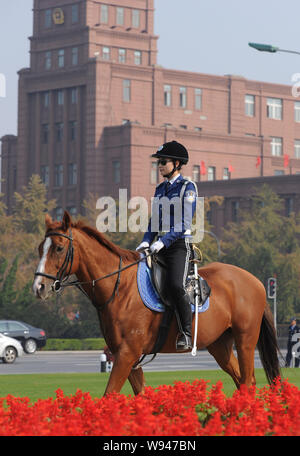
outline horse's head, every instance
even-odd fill
[[[39,249],[40,261],[35,274],[35,278],[33,284],[33,291],[36,297],[43,299],[47,298],[51,290],[58,292],[64,279],[68,278],[71,274],[75,272],[75,267],[73,245],[72,221],[69,213],[65,211],[62,222],[53,221],[47,213],[45,219],[46,229],[45,238],[40,244]]]

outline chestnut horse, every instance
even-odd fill
[[[145,384],[142,368],[134,366],[142,355],[150,353],[155,343],[163,314],[151,310],[143,304],[137,286],[137,261],[140,257],[139,253],[118,247],[99,232],[80,221],[73,224],[69,214],[65,211],[62,222],[52,221],[49,215],[46,215],[46,235],[39,248],[40,260],[33,285],[33,291],[38,298],[46,299],[52,290],[58,290],[73,273],[78,279],[72,284],[77,284],[89,297],[95,306],[98,314],[102,332],[108,346],[115,358],[105,393],[119,392],[128,378],[135,394],[143,392]],[[271,383],[280,373],[276,335],[272,321],[272,315],[266,302],[266,294],[263,284],[247,271],[232,265],[215,262],[199,269],[199,273],[207,282],[211,288],[210,305],[207,311],[200,314],[197,339],[197,349],[206,348],[214,357],[222,369],[230,375],[238,388],[242,383],[248,386],[255,384],[254,367],[254,352],[257,344],[268,381]],[[167,339],[161,351],[163,353],[176,353],[175,342],[178,331],[177,318],[173,317]],[[236,344],[237,358],[233,351],[233,344]],[[124,268],[120,274],[110,274]]]

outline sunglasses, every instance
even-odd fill
[[[165,166],[167,163],[172,161],[173,160],[163,159],[159,159],[157,162],[158,166],[159,165]]]

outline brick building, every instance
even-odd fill
[[[289,217],[291,213],[300,214],[300,175],[295,175],[275,176],[268,176],[252,178],[235,179],[227,180],[220,180],[213,182],[201,182],[198,186],[199,194],[208,197],[218,195],[223,197],[223,203],[219,206],[216,202],[212,204],[208,216],[214,232],[220,239],[222,236],[223,228],[230,222],[238,222],[241,210],[246,211],[251,208],[251,199],[260,187],[266,184],[283,200],[282,211],[282,215]]]
[[[48,189],[48,196],[57,200],[56,216],[60,216],[65,207],[74,213],[82,210],[82,201],[90,192],[99,196],[110,195],[117,197],[119,188],[128,188],[128,198],[135,195],[152,196],[159,179],[155,162],[150,156],[164,141],[174,139],[186,145],[190,154],[190,160],[183,173],[198,182],[300,173],[300,102],[293,97],[289,86],[247,80],[241,76],[218,76],[166,69],[157,65],[157,37],[154,33],[154,0],[34,0],[33,19],[33,35],[30,39],[30,68],[19,70],[18,137],[6,135],[2,140],[2,188],[7,206],[11,209],[13,192],[20,191],[34,172],[40,174]]]

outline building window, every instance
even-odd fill
[[[70,121],[70,141],[76,141],[77,137],[77,122],[75,121]]]
[[[59,207],[55,209],[55,218],[57,221],[61,221],[63,217],[63,209],[60,207]]]
[[[100,18],[100,22],[106,24],[108,23],[108,5],[103,5],[102,3],[101,7]]]
[[[119,160],[115,160],[112,162],[113,170],[113,183],[118,184],[119,184],[121,179],[120,166],[120,162]]]
[[[274,176],[280,176],[284,175],[284,170],[274,170]]]
[[[198,182],[200,182],[200,167],[199,165],[195,165],[193,166],[192,175],[192,180],[197,183]]]
[[[72,24],[78,23],[79,19],[79,6],[78,4],[74,4],[73,6],[72,4]]]
[[[72,50],[72,65],[78,65],[78,47],[73,47]]]
[[[48,144],[49,138],[49,125],[47,124],[43,124],[42,127],[42,144]]]
[[[110,60],[110,48],[106,46],[105,45],[102,49],[102,56],[103,60]]]
[[[281,120],[282,118],[282,99],[274,98],[267,98],[267,117],[273,119]]]
[[[180,87],[179,99],[179,103],[180,107],[185,108],[186,108],[187,103],[186,88],[187,87]]]
[[[195,88],[195,110],[201,110],[202,106],[202,89],[198,88]]]
[[[164,85],[164,105],[170,107],[171,105],[171,86],[169,85]]]
[[[254,117],[255,113],[255,96],[253,95],[245,95],[245,115],[250,117]]]
[[[296,159],[300,159],[300,140],[298,139],[297,138],[294,142],[294,155]]]
[[[232,200],[231,205],[232,221],[235,222],[239,221],[238,220],[239,202],[237,201],[233,201]]]
[[[77,164],[73,164],[73,163],[68,165],[68,184],[71,185],[77,185]]]
[[[78,94],[77,88],[72,88],[71,91],[71,103],[73,104],[77,104]]]
[[[208,166],[207,173],[207,177],[208,181],[214,181],[216,178],[216,168],[213,166]]]
[[[47,70],[51,69],[52,63],[51,55],[51,51],[47,51],[45,54],[45,69]]]
[[[126,102],[130,102],[131,98],[131,81],[127,79],[123,80],[123,101]]]
[[[57,95],[57,104],[61,106],[64,104],[64,94],[63,90],[58,90]]]
[[[52,23],[52,13],[51,9],[47,9],[45,12],[45,28],[50,28]]]
[[[49,92],[44,92],[43,97],[43,103],[45,108],[48,108],[49,107],[50,97],[50,96]]]
[[[124,25],[124,8],[120,7],[117,7],[116,10],[116,24],[119,25]]]
[[[126,63],[126,50],[124,49],[119,49],[119,63]]]
[[[300,103],[299,101],[295,101],[294,104],[294,119],[296,122],[300,122]]]
[[[154,184],[153,185],[158,183],[158,166],[156,160],[155,162],[151,162],[150,179],[150,184]]]
[[[63,186],[63,165],[61,164],[54,166],[54,185],[60,187],[58,186]]]
[[[271,155],[274,156],[282,156],[283,154],[283,139],[280,137],[271,137]]]
[[[135,51],[134,54],[134,64],[137,65],[141,65],[142,61],[142,55],[141,51]]]
[[[77,208],[75,206],[71,206],[67,208],[68,210],[68,211],[72,217],[75,217],[77,214]]]
[[[290,217],[292,213],[293,211],[294,213],[294,209],[293,198],[291,197],[289,197],[285,199],[285,215],[286,217]]]
[[[56,141],[58,142],[62,142],[63,138],[64,126],[65,125],[62,122],[56,123]]]
[[[59,68],[63,68],[64,66],[64,56],[65,54],[64,49],[60,49],[59,51],[58,49],[58,66]]]
[[[223,170],[223,180],[229,180],[231,178],[231,174],[228,167],[224,167]]]
[[[49,166],[47,165],[43,165],[45,166],[41,166],[41,179],[45,186],[48,186],[49,184]]]
[[[140,11],[135,9],[133,9],[132,12],[132,27],[135,28],[139,28],[140,26]]]

